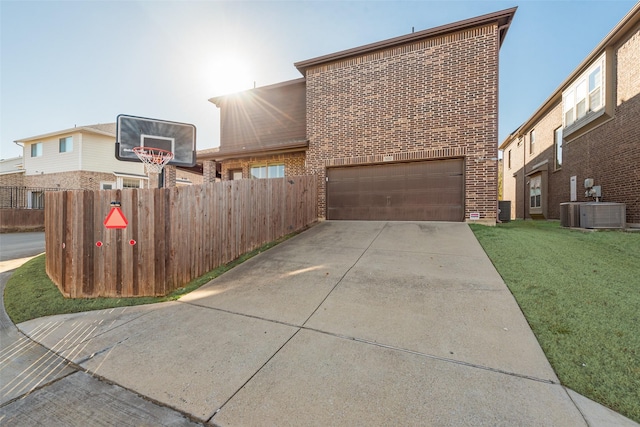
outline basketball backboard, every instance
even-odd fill
[[[137,162],[141,161],[132,149],[136,147],[149,147],[158,148],[172,152],[174,156],[169,165],[192,167],[196,164],[196,129],[194,125],[176,122],[124,115],[117,115],[116,142],[116,156],[117,160]]]

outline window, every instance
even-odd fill
[[[530,184],[529,182],[530,190],[530,208],[541,208],[541,175],[530,178]]]
[[[576,120],[578,120],[585,116],[586,112],[587,105],[586,92],[586,80],[581,80],[576,87],[576,106],[575,108]]]
[[[61,138],[59,140],[59,152],[62,153],[69,152],[73,151],[73,140],[71,136],[67,136],[69,137]]]
[[[277,178],[284,177],[284,164],[271,164],[273,165],[251,166],[251,177],[259,179],[268,178]]]
[[[31,144],[31,157],[38,157],[42,156],[42,147],[43,143],[42,142],[38,142],[38,143]]]
[[[604,77],[605,55],[603,55],[583,74],[575,80],[573,84],[563,93],[563,119],[565,128],[570,126],[593,113],[601,110],[604,106]]]
[[[535,152],[535,130],[532,130],[529,135],[529,153],[532,154]]]
[[[28,208],[31,209],[44,209],[44,192],[42,191],[29,191]]]
[[[555,157],[555,170],[561,169],[562,165],[563,136],[562,131],[562,127],[558,127],[554,132]]]
[[[573,90],[569,90],[564,94],[563,99],[563,105],[564,121],[565,127],[570,126],[574,121],[574,107],[575,103],[574,92]]]
[[[602,105],[602,69],[601,65],[598,65],[590,72],[589,77],[589,101],[590,111],[595,111],[599,109]]]
[[[122,187],[125,188],[141,188],[141,179],[123,178],[122,183]]]
[[[232,180],[238,180],[243,179],[243,173],[242,169],[232,169],[234,170],[229,170],[229,178]]]
[[[103,190],[110,190],[115,188],[116,187],[116,183],[114,182],[101,182],[100,185],[100,189]]]
[[[511,169],[511,150],[509,150],[508,153],[508,169]]]

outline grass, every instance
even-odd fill
[[[53,315],[155,303],[175,300],[207,283],[225,272],[260,253],[288,239],[298,233],[292,233],[272,242],[266,244],[257,249],[242,255],[235,260],[219,267],[192,281],[187,285],[163,297],[107,298],[77,299],[69,299],[64,297],[45,272],[45,254],[41,255],[27,262],[13,273],[6,285],[4,296],[5,310],[15,324],[36,318]]]
[[[627,233],[619,231],[586,232],[561,228],[558,222],[536,221],[516,221],[491,227],[472,225],[474,233],[518,302],[533,331],[562,384],[640,423],[640,233]]]

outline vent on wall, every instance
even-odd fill
[[[580,227],[585,228],[625,228],[626,222],[626,208],[625,204],[619,203],[597,202],[582,203],[579,208],[580,214]]]

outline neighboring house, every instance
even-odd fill
[[[116,123],[110,123],[78,127],[22,139],[16,141],[23,149],[21,175],[0,173],[0,186],[22,186],[32,188],[80,189],[94,190],[103,189],[144,188],[148,179],[142,163],[120,161],[115,158]],[[178,169],[173,178],[177,184],[201,183],[201,175]]]
[[[0,160],[0,180],[3,184],[1,185],[22,185],[24,172],[24,162],[22,157],[14,157],[16,158],[4,159]]]
[[[295,63],[304,78],[211,99],[221,110],[221,142],[219,152],[199,159],[221,161],[222,179],[265,178],[313,173],[318,177],[318,216],[334,219],[477,221],[495,225],[497,214],[498,168],[497,104],[499,50],[516,9],[506,10]]]
[[[640,3],[635,6],[527,121],[501,143],[504,163],[503,198],[511,201],[511,217],[560,219],[560,203],[594,201],[593,197],[585,197],[584,181],[590,177],[596,186],[601,186],[601,201],[625,203],[627,224],[640,226]]]
[[[13,157],[15,158],[3,159],[0,160],[0,174],[20,172],[22,171],[23,161],[22,157]]]

